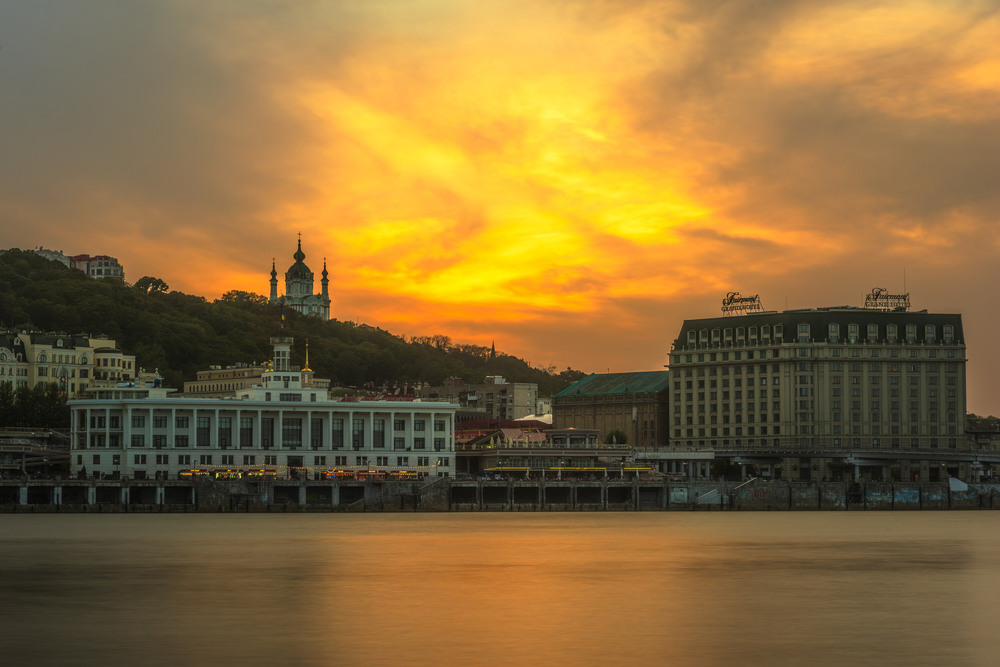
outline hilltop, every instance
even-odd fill
[[[568,368],[557,374],[531,366],[519,358],[498,352],[492,359],[488,347],[453,343],[447,336],[420,337],[408,340],[379,329],[335,320],[323,321],[286,310],[283,333],[280,329],[281,311],[260,295],[232,290],[211,303],[203,297],[173,291],[160,279],[145,276],[132,285],[109,279],[97,280],[28,251],[13,249],[0,254],[0,328],[29,329],[70,333],[104,334],[116,340],[123,351],[136,356],[138,364],[148,370],[158,369],[169,386],[177,387],[211,365],[262,362],[270,357],[269,337],[282,334],[295,337],[295,354],[301,362],[308,338],[310,365],[318,377],[330,377],[335,384],[353,387],[397,386],[420,381],[437,385],[449,377],[459,377],[470,383],[480,383],[489,375],[501,375],[513,382],[537,382],[540,395],[553,395],[586,375]]]

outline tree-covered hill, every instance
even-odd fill
[[[15,250],[0,253],[0,328],[65,332],[71,334],[105,334],[116,340],[123,351],[135,355],[139,366],[160,371],[169,386],[179,387],[208,366],[266,361],[270,355],[269,337],[280,334],[281,311],[256,294],[234,291],[211,303],[202,297],[171,291],[162,280],[146,276],[130,286],[110,279],[97,280],[28,251]],[[283,334],[296,338],[293,354],[301,362],[308,338],[310,365],[318,377],[329,377],[342,386],[377,387],[422,381],[438,385],[447,377],[459,377],[470,383],[481,383],[487,375],[502,375],[510,381],[538,383],[540,395],[554,394],[585,375],[569,368],[558,374],[532,367],[521,359],[500,353],[491,360],[489,347],[455,344],[443,335],[406,340],[381,330],[346,322],[316,320],[286,309]]]

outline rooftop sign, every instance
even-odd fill
[[[763,312],[763,307],[758,295],[744,297],[738,292],[733,291],[727,294],[722,301],[722,311],[724,315],[744,314]]]
[[[910,306],[909,293],[901,294],[891,294],[883,288],[876,287],[872,289],[871,293],[866,296],[865,303],[865,308],[875,310],[904,312],[909,310]]]

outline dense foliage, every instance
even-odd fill
[[[12,428],[25,427],[30,428],[69,429],[70,412],[67,406],[65,394],[60,391],[59,387],[53,384],[37,386],[33,388],[20,387],[15,390],[10,384],[0,382],[0,428]]]
[[[145,275],[132,286],[109,279],[95,280],[28,251],[11,250],[0,254],[0,328],[66,332],[70,334],[105,334],[116,340],[124,352],[135,355],[139,366],[149,370],[158,369],[169,386],[177,387],[211,365],[262,362],[270,357],[269,337],[281,334],[281,310],[257,294],[231,290],[215,302],[169,289],[163,280]],[[482,382],[487,375],[502,375],[510,381],[538,383],[540,396],[558,392],[586,375],[568,368],[557,375],[553,369],[534,368],[519,358],[499,353],[492,359],[489,347],[455,344],[446,336],[421,337],[407,341],[385,331],[348,322],[317,320],[286,309],[283,333],[296,339],[292,357],[303,360],[305,344],[309,340],[309,362],[317,377],[331,378],[335,384],[372,389],[422,381],[436,385],[451,376],[473,384]]]

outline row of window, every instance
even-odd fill
[[[689,330],[687,334],[687,343],[691,345],[715,343],[745,343],[768,342],[772,340],[772,327],[768,325],[746,327],[703,329],[697,331]],[[856,323],[848,323],[846,328],[837,323],[830,323],[827,327],[827,337],[832,343],[840,340],[843,334],[847,341],[856,342],[861,339],[862,327]],[[899,339],[900,330],[898,324],[886,324],[883,330],[877,323],[865,326],[865,339],[871,341],[882,339],[893,341]],[[796,334],[799,341],[807,342],[813,337],[812,326],[808,323],[799,323],[797,327]],[[914,324],[906,324],[904,329],[906,341],[918,341],[919,327]],[[923,326],[923,340],[930,341],[937,340],[937,325],[928,324]],[[953,342],[955,333],[954,326],[947,324],[942,326],[942,337],[945,343]],[[783,326],[779,324],[773,327],[773,341],[779,344],[783,338]]]
[[[120,428],[120,417],[112,414],[107,422],[104,415],[91,415],[91,428],[104,428],[107,423],[109,428]],[[164,429],[168,427],[168,416],[153,416],[151,425],[156,429]],[[190,418],[186,416],[177,416],[174,420],[174,427],[178,429],[190,429]],[[146,415],[133,415],[131,421],[132,428],[146,428]],[[219,416],[218,421],[220,429],[227,429],[232,427],[233,417]],[[197,428],[209,428],[211,424],[211,417],[196,417]],[[240,428],[252,428],[256,417],[240,417]],[[426,431],[426,420],[416,418],[413,422],[413,431]],[[406,420],[396,418],[393,422],[393,430],[398,431],[406,431]],[[385,431],[385,419],[375,418],[373,422],[373,431]],[[434,420],[434,429],[437,433],[446,431],[447,424],[446,420]],[[344,418],[332,418],[333,430],[343,430]],[[356,417],[353,421],[354,427],[363,429],[363,425],[367,420]],[[299,422],[301,418],[285,417],[284,423]],[[312,418],[312,424],[321,423],[322,419]],[[261,420],[273,419],[265,417]]]
[[[241,432],[238,447],[243,448],[270,448],[276,445],[282,448],[298,448],[303,446],[301,432],[290,429],[283,429],[280,444],[274,442],[273,432],[266,432],[259,444],[253,441],[252,434]],[[175,435],[171,444],[166,435],[157,434],[152,436],[151,444],[155,448],[163,448],[169,446],[176,448],[187,448],[191,446],[191,438],[187,435]],[[345,449],[343,431],[334,431],[331,442],[324,442],[322,436],[315,434],[310,443],[313,449],[327,448],[334,449]],[[89,438],[89,445],[95,447],[104,447],[106,442],[109,447],[119,447],[121,442],[120,434],[111,434],[106,437],[104,433],[92,433]],[[411,448],[415,450],[427,450],[427,438],[414,436],[408,448],[406,438],[398,437],[393,439],[393,450],[405,450]],[[144,434],[132,434],[129,443],[131,447],[144,447],[148,444]],[[228,434],[220,432],[217,445],[222,448],[235,446]],[[196,447],[208,447],[213,446],[208,435],[198,434],[195,441]],[[365,447],[363,433],[355,433],[352,439],[352,448],[359,449]],[[446,437],[432,438],[434,451],[443,451],[446,447]],[[374,449],[386,449],[386,440],[375,437],[371,445]]]
[[[214,455],[204,454],[193,459],[192,455],[176,455],[176,463],[181,466],[192,465],[193,460],[200,466],[216,465]],[[220,465],[229,466],[237,465],[235,455],[220,455]],[[133,465],[146,465],[149,459],[147,454],[134,454],[132,458]],[[171,454],[156,454],[155,465],[170,465]],[[243,455],[242,466],[257,466],[257,455]],[[431,465],[431,457],[427,456],[414,457],[418,467],[426,467]],[[378,456],[375,460],[375,466],[390,466],[390,456]],[[349,466],[347,456],[332,457],[334,466]],[[278,465],[277,455],[264,455],[263,465]],[[327,466],[327,456],[313,456],[313,466]],[[410,456],[398,456],[396,460],[395,466],[410,466]],[[371,465],[368,456],[356,456],[354,464],[361,466]],[[450,457],[438,457],[433,460],[437,466],[449,466]],[[121,465],[121,454],[112,454],[112,465]],[[95,465],[101,465],[101,454],[94,454],[91,461]],[[77,465],[84,465],[84,455],[77,455]]]

